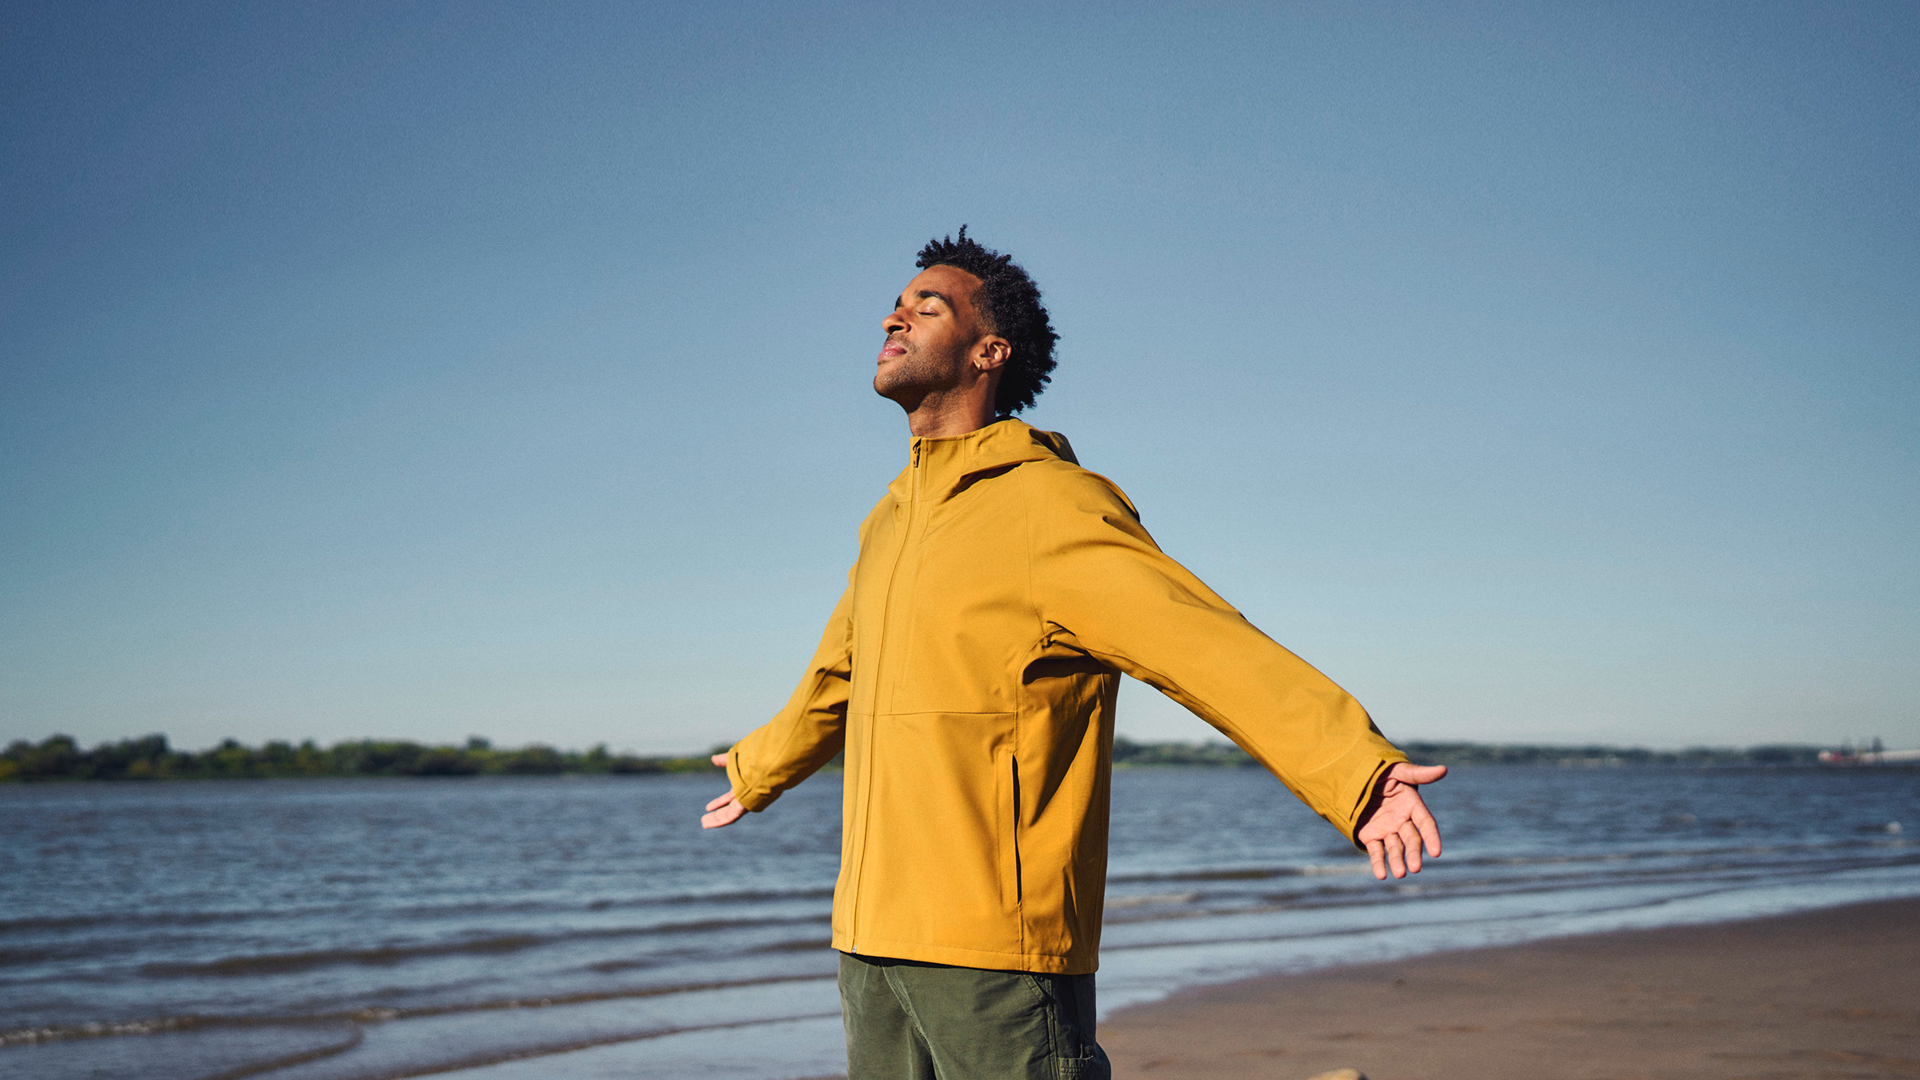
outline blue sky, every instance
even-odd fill
[[[1056,382],[1026,419],[1070,435],[1084,463],[1125,487],[1159,541],[1269,632],[1357,694],[1392,737],[1678,745],[1870,739],[1920,746],[1920,11],[1908,4],[1099,6],[611,5],[12,5],[0,47],[0,739],[168,733],[176,743],[379,736],[681,751],[732,739],[768,717],[798,677],[855,551],[854,526],[904,461],[904,419],[869,390],[881,319],[925,239],[965,224],[1034,272],[1063,334]],[[1211,730],[1136,684],[1123,691],[1123,735],[1199,739]]]

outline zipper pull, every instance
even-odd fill
[[[920,458],[921,452],[921,444],[917,442],[913,445],[912,456],[912,460],[911,464],[917,468]]]

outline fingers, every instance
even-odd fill
[[[1386,834],[1382,841],[1388,868],[1395,879],[1406,877],[1405,847],[1398,832]]]
[[[738,800],[731,789],[709,801],[706,805],[706,811],[701,820],[702,828],[707,829],[719,828],[733,823],[746,813],[746,809]],[[727,767],[730,751],[712,754],[709,761],[716,767]]]
[[[1416,797],[1410,813],[1410,822],[1417,830],[1424,844],[1428,857],[1440,857],[1442,850],[1441,838],[1437,822],[1421,800]]]
[[[1421,871],[1421,835],[1411,820],[1402,824],[1397,834],[1404,850],[1405,864],[1408,872],[1416,874]]]
[[[711,829],[723,827],[737,821],[746,811],[743,805],[730,795],[722,799],[717,799],[709,805],[710,811],[702,817],[701,824],[704,829]]]
[[[1377,880],[1386,880],[1390,874],[1395,879],[1404,878],[1410,873],[1420,873],[1421,865],[1417,833],[1409,836],[1403,834],[1411,832],[1411,825],[1406,825],[1401,833],[1389,833],[1384,838],[1367,841],[1367,850],[1373,873]]]
[[[1388,777],[1413,786],[1435,782],[1445,777],[1448,771],[1447,767],[1442,765],[1421,766],[1406,762],[1395,763],[1389,770]]]
[[[1384,798],[1376,810],[1369,815],[1358,836],[1366,846],[1375,879],[1402,878],[1423,869],[1423,850],[1427,859],[1440,857],[1442,846],[1437,822],[1416,790],[1417,785],[1438,781],[1447,774],[1446,766],[1421,766],[1403,762],[1392,766],[1388,772]]]

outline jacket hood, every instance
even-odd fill
[[[908,465],[888,487],[896,500],[907,501],[913,492],[917,473],[919,491],[925,495],[944,500],[983,476],[1003,471],[1026,462],[1054,459],[1079,464],[1065,435],[1036,429],[1017,419],[1007,418],[959,436],[910,438]]]

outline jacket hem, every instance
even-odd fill
[[[1031,954],[979,950],[914,942],[901,942],[861,937],[857,951],[850,937],[837,933],[832,936],[831,948],[857,956],[906,960],[986,970],[999,970],[1068,975],[1093,974],[1098,968],[1098,956]]]

